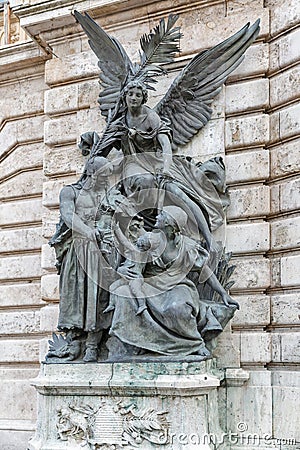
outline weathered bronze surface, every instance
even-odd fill
[[[152,109],[146,105],[148,93],[165,70],[164,65],[172,61],[179,50],[180,29],[175,26],[177,15],[169,16],[167,23],[162,19],[156,28],[141,38],[141,61],[133,64],[119,42],[111,37],[86,14],[74,13],[89,38],[90,46],[99,59],[101,90],[99,98],[100,108],[107,121],[107,126],[101,137],[95,132],[82,134],[80,147],[84,155],[89,155],[83,175],[77,183],[63,188],[60,197],[61,220],[49,244],[55,247],[60,278],[60,311],[58,329],[64,334],[54,335],[45,362],[123,360],[137,358],[142,360],[165,359],[204,359],[210,357],[217,336],[232,317],[239,306],[227,292],[233,282],[227,282],[233,270],[229,265],[230,256],[224,253],[223,244],[215,239],[215,233],[224,225],[225,211],[229,203],[225,182],[225,167],[220,157],[196,164],[190,157],[180,155],[179,151],[209,120],[212,113],[211,104],[229,75],[241,63],[245,51],[255,39],[259,31],[259,20],[252,26],[247,25],[222,43],[195,56],[176,78],[161,101]]]

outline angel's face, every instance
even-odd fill
[[[137,87],[133,87],[129,89],[126,95],[126,103],[128,108],[137,108],[141,106],[143,102],[143,93],[141,88]]]

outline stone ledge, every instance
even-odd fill
[[[110,393],[114,395],[130,395],[141,396],[157,394],[158,389],[161,394],[171,396],[175,394],[181,396],[189,395],[198,393],[200,395],[219,386],[220,382],[218,377],[210,373],[212,361],[192,362],[137,362],[121,362],[90,364],[43,364],[38,378],[33,380],[32,383],[40,394],[47,395],[55,393],[57,395],[74,395],[80,391],[80,395],[98,395],[102,393]]]
[[[241,386],[249,380],[250,376],[249,372],[244,370],[241,368],[233,369],[235,368],[230,368],[225,370],[225,375],[226,385],[231,387],[235,386],[236,387]]]
[[[0,48],[1,69],[1,73],[0,80],[8,79],[11,72],[13,72],[18,69],[21,69],[42,63],[51,57],[47,55],[33,42],[25,42],[19,44],[11,45],[4,47]]]
[[[226,177],[227,185],[257,181],[263,181],[269,178],[269,150],[254,150],[250,151],[245,151],[230,153],[226,155]]]

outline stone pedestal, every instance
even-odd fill
[[[37,430],[35,437],[29,443],[28,450],[65,450],[86,449],[117,450],[122,449],[131,450],[135,449],[148,450],[152,449],[171,450],[205,450],[225,448],[222,443],[223,433],[219,426],[218,415],[217,389],[220,383],[218,377],[214,375],[211,369],[211,361],[204,362],[171,362],[74,364],[42,365],[40,376],[33,382],[39,394],[39,406]]]

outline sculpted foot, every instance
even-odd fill
[[[211,355],[211,354],[207,348],[206,348],[204,344],[203,344],[196,353],[198,355],[204,357],[210,357]]]
[[[88,347],[85,352],[85,356],[83,357],[83,361],[86,362],[97,362],[98,353],[97,349]]]

